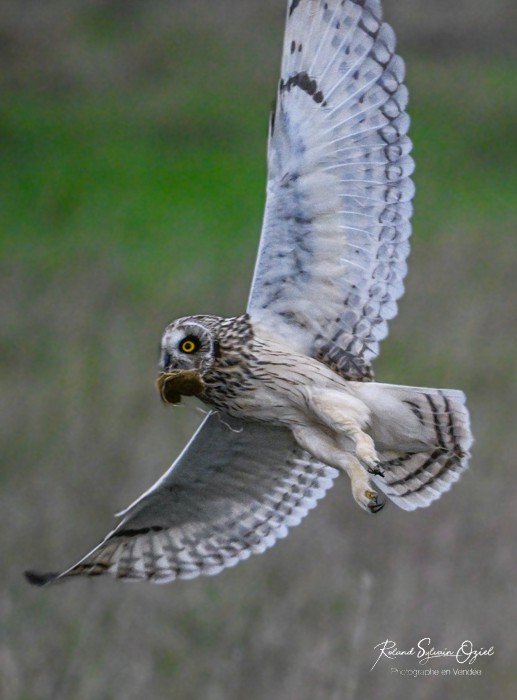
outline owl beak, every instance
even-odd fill
[[[164,374],[172,371],[172,355],[164,349],[160,359],[160,368]]]

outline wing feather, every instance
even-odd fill
[[[296,444],[289,430],[255,422],[241,421],[213,412],[206,419],[183,452],[170,469],[157,483],[122,514],[122,522],[92,552],[62,574],[42,574],[28,572],[29,581],[40,585],[75,576],[96,576],[109,574],[119,579],[165,583],[178,578],[188,579],[201,575],[212,575],[272,546],[278,539],[286,536],[289,528],[297,525],[331,486],[337,471],[315,461]]]
[[[414,187],[410,177],[414,168],[406,107],[409,95],[403,82],[405,69],[403,60],[395,54],[395,34],[389,25],[382,23],[380,3],[376,0],[301,0],[289,3],[281,75],[276,108],[269,139],[267,201],[258,258],[248,308],[253,321],[292,340],[294,349],[317,357],[322,344],[330,341],[366,365],[378,354],[379,343],[387,334],[387,321],[397,315],[397,300],[402,294],[408,252]]]

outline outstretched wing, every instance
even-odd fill
[[[381,22],[381,9],[379,0],[293,0],[289,1],[282,67],[275,113],[272,118],[269,143],[267,200],[261,242],[248,308],[252,320],[290,340],[295,349],[327,361],[329,355],[345,364],[354,360],[360,373],[367,374],[369,362],[378,354],[380,340],[387,336],[387,321],[397,314],[396,301],[403,293],[414,188],[410,176],[414,167],[410,154],[409,117],[405,112],[408,94],[403,82],[405,70],[403,60],[395,54],[395,36],[390,26]]]
[[[278,538],[285,537],[289,527],[296,526],[331,486],[337,471],[315,461],[297,445],[288,429],[230,418],[220,413],[212,413],[205,420],[184,451],[165,475],[147,492],[123,513],[121,523],[101,544],[71,568],[60,574],[26,573],[30,582],[41,585],[68,577],[110,574],[118,579],[143,580],[164,583],[179,578],[193,578],[199,575],[212,575],[272,546]]]

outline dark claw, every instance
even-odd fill
[[[24,575],[27,581],[33,585],[40,586],[44,586],[52,582],[57,578],[59,574],[55,573],[43,573],[32,571],[25,571]]]
[[[379,512],[385,506],[386,502],[386,500],[379,501],[377,497],[371,501],[368,505],[369,510],[374,514]]]
[[[372,467],[368,467],[368,472],[373,475],[384,477],[384,472],[380,467],[380,461],[376,466]]]

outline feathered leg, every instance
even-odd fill
[[[315,426],[297,425],[292,428],[293,435],[300,446],[314,456],[317,460],[346,472],[350,478],[353,497],[362,508],[373,513],[377,512],[384,506],[384,501],[379,499],[379,495],[373,488],[368,473],[358,460],[351,452],[344,449],[344,443],[349,439],[325,433],[323,429]]]
[[[310,407],[316,417],[335,434],[347,438],[352,441],[356,457],[367,469],[369,473],[379,474],[379,468],[380,460],[377,454],[374,439],[364,430],[370,423],[371,417],[370,410],[363,402],[343,392],[325,390],[320,392],[313,392],[310,398]]]

